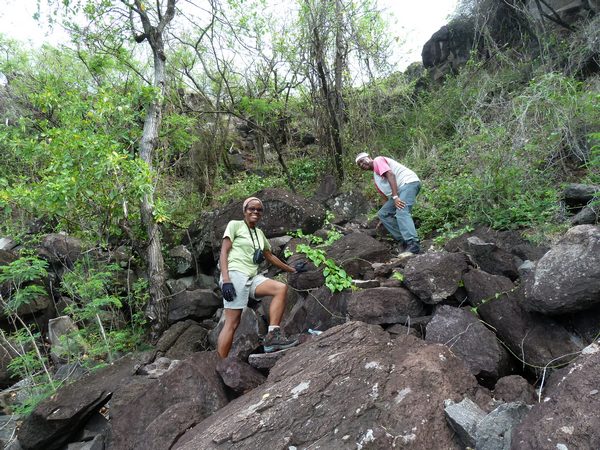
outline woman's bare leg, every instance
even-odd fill
[[[285,309],[288,286],[285,284],[275,280],[267,280],[257,286],[255,295],[259,298],[265,296],[272,296],[273,298],[270,305],[269,312],[269,326],[279,326]]]
[[[240,322],[242,311],[242,309],[224,309],[225,319],[224,325],[219,335],[217,343],[217,352],[221,358],[226,358],[228,355],[232,345],[235,332]]]

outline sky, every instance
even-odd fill
[[[394,55],[395,62],[401,70],[413,62],[421,60],[420,54],[424,44],[440,27],[447,23],[449,15],[454,12],[459,0],[379,0],[379,6],[389,12],[387,16],[390,25],[390,32],[404,44]],[[0,32],[9,37],[25,42],[29,42],[34,46],[39,46],[43,43],[48,43],[54,45],[68,41],[67,35],[57,26],[51,33],[32,18],[37,8],[37,0],[5,0],[4,5],[0,12]]]

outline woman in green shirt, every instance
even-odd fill
[[[249,297],[258,298],[266,296],[272,296],[269,312],[270,323],[268,333],[263,342],[265,352],[272,352],[297,345],[297,340],[287,338],[281,331],[279,326],[284,312],[288,287],[284,283],[269,279],[258,273],[259,264],[265,260],[286,272],[304,272],[304,263],[291,267],[272,254],[270,245],[264,234],[257,226],[265,210],[262,201],[254,196],[243,201],[243,220],[233,220],[229,222],[224,233],[220,255],[221,278],[220,283],[224,301],[225,323],[218,337],[217,352],[223,358],[227,357],[231,348],[235,331],[239,325],[243,308],[247,306]]]

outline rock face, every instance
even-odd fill
[[[600,226],[586,225],[580,225],[570,229],[559,243],[541,258],[537,265],[532,279],[527,283],[525,307],[530,310],[550,314],[558,314],[585,310],[600,303]]]
[[[544,392],[542,402],[535,404],[525,418],[516,429],[513,435],[512,449],[518,450],[550,448],[555,449],[600,449],[600,415],[596,413],[600,408],[600,394],[598,390],[600,383],[600,347],[597,343],[586,347],[580,356],[569,366],[554,373],[550,379],[547,388]]]
[[[316,448],[354,449],[358,448],[389,449],[395,446],[409,446],[414,449],[457,449],[462,448],[445,422],[443,404],[445,399],[459,400],[477,390],[477,384],[459,359],[443,346],[427,344],[411,336],[401,336],[391,342],[387,333],[377,327],[358,322],[350,322],[329,330],[307,344],[289,351],[273,368],[266,383],[228,405],[183,435],[174,447],[178,449],[233,449],[302,448],[307,445]]]

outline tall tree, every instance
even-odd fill
[[[312,85],[312,95],[317,112],[322,119],[323,126],[322,133],[324,140],[328,145],[337,176],[340,181],[344,179],[343,158],[345,154],[343,141],[344,127],[347,117],[344,99],[345,90],[351,87],[355,77],[362,81],[373,76],[373,67],[384,67],[386,54],[390,44],[385,32],[385,24],[375,1],[365,0],[358,2],[347,0],[334,0],[327,2],[316,0],[299,0],[300,4],[299,27],[301,34],[299,49],[306,63],[307,73]]]
[[[48,0],[49,4],[64,7],[68,17],[72,19],[82,12],[90,21],[90,26],[80,28],[74,20],[67,23],[68,27],[77,35],[87,40],[100,40],[106,35],[114,37],[110,42],[126,40],[128,34],[139,44],[146,42],[151,50],[153,65],[153,78],[151,82],[154,92],[147,106],[141,138],[139,144],[139,156],[152,174],[155,152],[159,144],[159,132],[162,120],[162,110],[166,84],[166,67],[165,38],[166,28],[175,17],[176,7],[176,0],[158,0],[151,5],[140,0],[126,1],[86,0],[59,2],[55,0]],[[146,239],[141,250],[146,263],[149,282],[150,299],[146,310],[146,314],[151,323],[151,337],[153,341],[158,339],[167,326],[168,304],[169,298],[165,283],[165,271],[159,227],[154,216],[155,209],[153,190],[149,189],[143,196],[140,207],[142,223],[146,232]],[[120,50],[120,45],[114,47],[104,47],[105,51]],[[124,228],[129,229],[126,221],[123,221]]]

